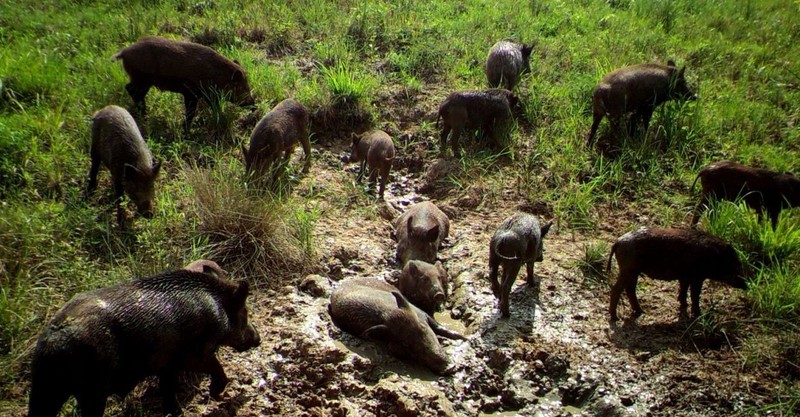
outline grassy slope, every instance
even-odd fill
[[[381,120],[381,93],[401,91],[410,97],[431,89],[442,96],[451,90],[484,87],[482,64],[489,46],[500,37],[537,42],[531,67],[520,88],[533,127],[516,131],[509,164],[487,169],[495,158],[485,153],[465,157],[456,192],[478,182],[495,188],[510,176],[522,178],[520,186],[531,201],[546,201],[563,225],[588,233],[609,222],[624,227],[641,215],[658,225],[685,224],[694,199],[686,192],[699,166],[723,157],[780,170],[796,169],[800,160],[800,59],[800,4],[796,1],[720,0],[532,2],[520,9],[518,1],[410,2],[336,1],[251,2],[222,0],[191,2],[182,0],[75,4],[68,2],[1,2],[0,10],[0,199],[0,398],[24,399],[15,381],[26,378],[27,353],[44,320],[74,293],[173,267],[197,256],[234,253],[233,247],[253,253],[272,236],[285,236],[272,250],[291,250],[291,259],[309,259],[312,246],[308,240],[315,213],[302,205],[302,196],[252,197],[241,186],[237,147],[250,133],[235,123],[244,112],[225,104],[215,115],[202,108],[192,140],[179,139],[183,103],[177,95],[153,92],[148,96],[149,116],[143,127],[154,154],[167,161],[158,190],[158,214],[152,221],[136,221],[130,233],[118,233],[105,189],[88,204],[81,197],[88,165],[89,115],[109,103],[130,106],[124,71],[109,57],[143,35],[154,34],[203,42],[243,63],[263,111],[284,97],[295,96],[314,110],[345,98],[371,114],[377,125],[398,134],[396,120]],[[592,88],[602,75],[622,65],[670,58],[688,66],[687,75],[702,99],[689,105],[669,104],[656,114],[649,136],[612,161],[584,148]],[[756,319],[768,323],[766,332],[783,332],[797,316],[800,220],[796,213],[787,213],[777,234],[756,223],[753,215],[726,204],[704,225],[734,241],[756,272],[758,285],[750,291]],[[240,213],[257,213],[266,203],[274,214],[232,231],[229,227]],[[255,278],[270,265],[238,262],[239,272]],[[414,129],[424,136],[437,136],[430,121],[418,121]],[[219,230],[228,238],[255,236],[248,242],[219,241]],[[217,163],[196,169],[188,162],[199,159]],[[223,192],[235,210],[218,203]],[[800,346],[790,335],[783,346]],[[433,113],[438,96],[426,112]],[[663,152],[654,143],[665,143]]]

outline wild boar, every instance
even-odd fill
[[[485,70],[488,81],[490,87],[494,88],[503,87],[507,90],[511,91],[517,84],[522,73],[530,71],[529,60],[533,49],[533,45],[518,44],[507,41],[499,41],[492,46],[486,60]]]
[[[164,412],[179,415],[180,409],[175,394],[179,371],[207,372],[211,376],[210,395],[219,400],[229,380],[215,354],[219,346],[230,346],[241,352],[260,345],[260,335],[249,322],[246,301],[250,288],[246,281],[235,282],[219,278],[214,274],[200,273],[182,269],[76,295],[59,311],[41,333],[32,357],[32,381],[29,405],[29,417],[55,417],[69,396],[75,396],[83,417],[101,417],[105,409],[107,397],[113,394],[124,396],[149,375],[158,375],[163,396]]]
[[[353,335],[369,340],[383,342],[391,354],[399,358],[416,360],[438,374],[450,373],[450,364],[447,356],[438,341],[436,335],[451,339],[466,339],[461,335],[447,329],[437,322],[429,315],[413,305],[393,286],[381,280],[372,278],[357,278],[346,281],[332,293],[328,310],[334,324],[341,329]]]
[[[357,180],[360,182],[368,167],[369,177],[368,182],[371,184],[375,182],[378,173],[380,173],[379,198],[382,200],[384,196],[385,186],[391,170],[395,151],[392,139],[386,132],[379,130],[373,130],[360,135],[352,134],[352,140],[351,153],[347,161],[351,163],[361,162],[361,168]]]
[[[303,172],[308,172],[311,162],[311,149],[308,128],[309,114],[306,108],[300,103],[293,99],[284,99],[269,111],[255,127],[251,136],[249,149],[243,143],[242,152],[245,160],[246,174],[262,175],[271,169],[273,163],[283,154],[283,160],[288,161],[297,143],[300,142],[303,148],[305,157]]]
[[[512,120],[512,110],[519,107],[519,100],[512,92],[504,89],[489,89],[481,91],[463,91],[451,93],[440,106],[438,112],[438,117],[442,122],[442,131],[440,137],[440,151],[443,156],[446,152],[447,140],[450,135],[451,145],[454,156],[459,157],[461,152],[458,143],[461,134],[466,130],[480,130],[483,136],[489,137],[493,146],[499,146],[502,142],[499,136],[507,133],[509,124]]]
[[[669,60],[666,66],[655,62],[629,66],[617,69],[605,76],[595,88],[593,94],[593,123],[586,143],[591,146],[600,123],[604,116],[608,117],[614,132],[618,132],[621,125],[621,120],[624,115],[631,113],[631,128],[640,123],[646,132],[655,107],[669,100],[695,100],[696,96],[688,87],[684,76],[686,67],[677,68],[674,61]]]
[[[696,225],[702,212],[711,199],[719,199],[731,201],[741,198],[748,206],[756,211],[760,221],[765,211],[770,219],[774,230],[777,226],[779,215],[782,209],[800,206],[800,180],[791,173],[782,173],[760,168],[751,167],[729,161],[722,161],[705,166],[698,174],[691,188],[693,189],[699,178],[702,188],[701,199],[696,208],[691,224]]]
[[[489,278],[493,294],[499,301],[500,310],[503,317],[509,317],[509,296],[522,264],[526,263],[527,277],[527,282],[530,287],[534,285],[533,267],[535,262],[543,260],[543,239],[547,234],[552,225],[552,221],[541,226],[537,217],[526,213],[518,212],[505,219],[501,224],[490,241],[489,256]],[[504,267],[502,281],[498,283],[498,274],[500,266]]]
[[[396,251],[396,258],[402,267],[411,260],[420,260],[431,264],[436,262],[437,253],[443,240],[448,236],[450,224],[448,216],[431,202],[425,200],[410,207],[392,223],[395,231],[394,236],[398,243]]]
[[[180,93],[184,96],[185,114],[184,131],[188,134],[200,97],[210,103],[222,97],[241,106],[251,107],[255,104],[244,69],[237,61],[232,61],[208,47],[190,42],[176,41],[159,37],[148,36],[121,50],[113,57],[111,61],[122,60],[123,67],[131,80],[125,87],[142,116],[146,113],[145,97],[153,85],[160,90]]]
[[[636,287],[640,273],[654,279],[679,281],[678,299],[680,304],[680,313],[684,314],[687,306],[687,291],[691,287],[692,314],[695,318],[700,315],[699,299],[703,283],[706,278],[726,283],[736,288],[746,289],[742,265],[736,252],[732,246],[723,240],[704,232],[696,230],[668,229],[643,227],[637,230],[624,234],[613,244],[608,258],[607,271],[611,270],[611,259],[615,254],[620,272],[611,290],[610,307],[610,321],[618,321],[617,308],[621,292],[625,290],[633,311],[632,318],[638,318],[643,312],[636,294]]]
[[[413,304],[428,314],[433,315],[437,311],[441,310],[448,295],[448,276],[441,262],[437,261],[434,265],[423,261],[411,260],[403,267],[399,282],[399,288],[401,293]]]
[[[122,196],[126,193],[136,205],[139,213],[146,218],[153,218],[154,182],[160,171],[161,162],[154,159],[141,134],[132,116],[124,109],[118,106],[110,105],[95,113],[92,119],[92,141],[90,153],[91,163],[88,181],[87,197],[91,196],[97,187],[97,176],[102,162],[111,173],[117,209],[117,221],[122,225],[124,218],[121,203]]]

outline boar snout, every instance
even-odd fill
[[[249,325],[245,333],[243,342],[233,348],[238,352],[244,352],[253,348],[260,346],[261,342],[261,339],[259,334],[253,325]]]

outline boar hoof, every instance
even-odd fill
[[[644,314],[644,311],[642,310],[634,310],[631,315],[631,319],[636,319],[640,317],[640,316]]]

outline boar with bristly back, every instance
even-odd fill
[[[392,165],[395,153],[394,145],[392,139],[386,132],[379,130],[374,130],[358,135],[353,132],[352,139],[351,153],[346,162],[355,163],[361,162],[361,168],[357,180],[359,183],[368,169],[369,173],[368,184],[374,183],[378,174],[380,174],[379,198],[383,199],[385,190],[385,186],[388,180]]]
[[[148,376],[158,375],[165,414],[179,415],[180,408],[175,395],[180,371],[205,372],[211,376],[210,395],[219,400],[229,380],[216,356],[219,346],[229,346],[241,352],[260,345],[259,334],[249,321],[246,303],[250,288],[246,281],[235,282],[220,278],[218,274],[223,271],[213,262],[205,261],[190,264],[184,269],[133,280],[122,284],[76,295],[59,311],[41,333],[33,354],[29,417],[56,417],[65,401],[73,395],[83,417],[102,417],[108,396],[115,394],[123,397]],[[212,273],[196,272],[208,268]]]
[[[800,206],[800,179],[789,173],[782,173],[760,168],[751,167],[729,161],[722,161],[706,166],[699,172],[692,186],[692,190],[699,178],[702,188],[700,201],[696,208],[691,224],[696,225],[703,210],[712,199],[733,201],[740,198],[751,208],[756,211],[760,220],[765,212],[770,218],[773,230],[777,228],[778,217],[782,209]]]
[[[486,60],[485,66],[485,70],[488,81],[490,87],[494,88],[503,87],[508,90],[513,90],[519,80],[521,74],[530,71],[529,61],[531,53],[533,49],[533,45],[518,44],[508,41],[499,41],[492,46]]]
[[[646,132],[655,108],[666,101],[673,100],[693,100],[697,97],[689,88],[685,79],[685,67],[678,69],[671,59],[666,65],[655,63],[647,63],[623,67],[613,71],[604,77],[595,88],[593,94],[593,121],[587,142],[591,146],[602,118],[607,116],[616,135],[622,124],[622,118],[627,115],[631,115],[629,126],[632,132],[634,127],[640,124]]]
[[[208,47],[196,43],[176,41],[159,37],[149,36],[142,39],[118,52],[111,61],[120,60],[131,81],[125,87],[142,116],[146,113],[145,97],[153,85],[161,90],[179,93],[184,96],[185,112],[184,132],[188,133],[197,108],[198,103],[201,98],[210,103],[222,97],[242,106],[253,106],[255,101],[251,93],[246,74],[240,64],[225,57]]]
[[[417,361],[438,374],[446,374],[452,371],[448,357],[437,340],[437,335],[451,339],[466,339],[461,335],[447,329],[437,322],[429,315],[412,304],[393,286],[381,280],[373,278],[358,278],[345,281],[332,293],[328,310],[334,324],[341,329],[358,337],[383,343],[391,354],[399,358]]]
[[[643,312],[636,294],[636,287],[640,274],[644,274],[651,278],[661,280],[679,280],[678,298],[680,305],[680,313],[684,315],[687,305],[687,292],[691,287],[692,315],[697,318],[700,314],[699,302],[701,290],[705,279],[709,278],[713,280],[726,283],[736,288],[746,289],[742,265],[734,248],[723,240],[704,232],[696,230],[670,229],[642,227],[638,230],[626,233],[613,244],[608,260],[607,269],[610,273],[612,257],[616,255],[619,271],[618,277],[611,290],[610,307],[610,320],[618,321],[617,308],[622,291],[625,291],[633,311],[632,318],[638,318]]]
[[[394,236],[397,241],[396,258],[402,267],[411,260],[420,260],[431,264],[436,262],[437,253],[444,239],[448,236],[450,224],[449,219],[434,203],[425,200],[410,207],[393,222],[394,230]]]
[[[402,294],[413,304],[432,316],[437,311],[441,311],[448,295],[448,275],[441,262],[437,261],[434,265],[423,261],[411,260],[403,267],[399,281],[399,288]]]
[[[147,219],[153,216],[154,202],[154,182],[160,171],[161,162],[154,159],[133,118],[126,110],[118,106],[110,105],[95,113],[92,119],[92,140],[90,152],[91,164],[87,189],[87,197],[92,195],[97,186],[97,178],[101,163],[110,171],[114,192],[118,223],[123,224],[124,218],[121,202],[122,195],[127,194],[135,204],[139,213]]]
[[[440,136],[440,151],[443,156],[446,152],[447,142],[449,137],[454,157],[460,156],[459,138],[466,131],[480,130],[483,137],[489,137],[492,147],[498,147],[503,141],[500,136],[507,133],[512,119],[512,111],[519,108],[519,100],[512,92],[504,89],[489,89],[480,91],[461,91],[450,94],[439,107],[438,116],[442,124],[442,130]]]
[[[255,127],[251,136],[249,148],[243,144],[242,151],[245,161],[245,167],[246,175],[253,175],[261,176],[273,168],[273,164],[283,155],[283,161],[287,162],[299,141],[302,145],[305,157],[303,172],[308,172],[311,164],[311,149],[308,128],[309,114],[306,108],[300,103],[293,99],[285,99],[272,108]]]

